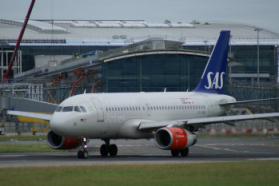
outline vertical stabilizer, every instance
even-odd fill
[[[207,63],[198,86],[192,91],[195,92],[212,93],[216,93],[223,94],[225,80],[225,76],[227,63],[228,50],[229,44],[230,35],[230,31],[221,31],[220,34],[219,38]]]

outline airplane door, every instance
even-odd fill
[[[91,98],[92,101],[97,111],[97,121],[100,122],[104,122],[104,113],[103,108],[100,102],[97,98]]]
[[[147,115],[150,116],[151,114],[151,109],[149,105],[150,104],[145,104],[146,109],[147,111]]]
[[[204,98],[207,104],[207,117],[211,117],[212,115],[212,106],[213,108],[212,103],[209,97],[208,96],[204,96]]]

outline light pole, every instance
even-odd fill
[[[259,31],[263,30],[259,28],[255,28],[254,31],[257,31],[257,82],[259,88]]]

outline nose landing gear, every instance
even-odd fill
[[[102,139],[104,140],[106,144],[103,144],[100,149],[100,152],[101,156],[105,157],[106,156],[109,154],[111,155],[109,156],[116,156],[118,151],[118,149],[116,145],[115,144],[111,144],[110,146],[110,139]]]
[[[87,146],[87,138],[82,138],[81,141],[82,146],[83,150],[78,151],[77,155],[79,159],[87,159],[88,157],[88,151],[86,150]]]

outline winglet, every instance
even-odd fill
[[[208,61],[203,73],[201,77],[201,79],[198,85],[193,91],[193,92],[214,93],[223,94],[225,78],[226,69],[229,44],[230,35],[230,31],[221,31],[220,34],[219,38]]]

